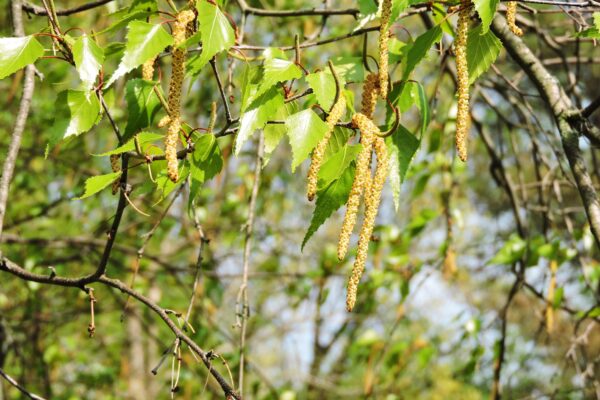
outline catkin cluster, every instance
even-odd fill
[[[380,32],[379,39],[379,53],[380,57],[379,62],[379,80],[380,94],[383,99],[387,98],[388,90],[389,59],[388,48],[390,15],[391,17],[392,0],[382,0]]]
[[[338,243],[337,255],[340,261],[344,259],[348,249],[350,237],[354,228],[356,222],[358,210],[362,193],[371,177],[370,174],[370,163],[373,143],[379,130],[372,120],[363,114],[358,113],[353,116],[352,121],[354,126],[358,127],[361,133],[361,142],[362,148],[357,158],[356,164],[355,175],[347,203],[347,209],[342,226]]]
[[[365,215],[363,224],[360,232],[356,257],[352,272],[348,283],[346,305],[347,311],[352,311],[356,302],[358,284],[364,271],[370,242],[381,198],[381,195],[388,172],[389,166],[389,158],[386,145],[383,138],[376,136],[373,145],[377,159],[377,164],[372,184],[365,192]],[[373,129],[369,125],[368,129]]]
[[[506,12],[507,24],[512,33],[518,36],[522,36],[524,31],[516,25],[517,3],[516,1],[510,1],[506,3]]]
[[[311,163],[308,175],[308,181],[307,196],[309,201],[313,200],[316,194],[317,190],[318,173],[322,163],[326,148],[336,124],[340,120],[344,113],[346,108],[346,101],[344,96],[340,93],[337,100],[333,106],[326,120],[328,128],[324,136],[314,149],[311,159]]]
[[[178,14],[173,27],[173,36],[174,40],[172,48],[172,69],[168,97],[169,117],[167,133],[165,139],[165,156],[167,163],[167,175],[171,181],[176,182],[179,178],[178,173],[177,144],[181,127],[180,109],[181,105],[181,95],[185,69],[185,57],[188,50],[178,47],[185,42],[188,32],[187,26],[195,19],[195,15],[193,11],[189,10],[184,10]]]
[[[113,172],[117,172],[121,171],[120,159],[120,155],[116,154],[114,154],[110,156],[110,160],[111,168]],[[120,185],[120,178],[117,178],[112,184],[112,194],[114,195],[118,192]]]
[[[467,43],[469,24],[471,5],[470,0],[462,0],[457,25],[457,35],[455,41],[454,48],[456,57],[458,102],[457,106],[456,127],[456,146],[459,158],[463,161],[467,161],[467,142],[470,125],[469,94],[469,74],[467,60]]]

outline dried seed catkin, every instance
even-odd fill
[[[110,160],[111,168],[113,172],[117,172],[121,171],[120,159],[120,155],[116,154],[114,154],[110,156]],[[112,184],[112,194],[114,195],[118,192],[120,185],[120,178],[117,178]]]
[[[194,20],[195,16],[194,12],[190,10],[184,10],[178,14],[173,27],[173,36],[174,40],[172,48],[172,69],[168,95],[169,117],[169,124],[165,141],[165,156],[167,163],[167,174],[170,180],[174,182],[178,181],[178,162],[176,149],[179,136],[179,131],[181,127],[180,112],[182,86],[184,78],[186,49],[178,47],[186,40],[187,25]]]
[[[328,128],[324,136],[314,149],[311,159],[311,163],[307,179],[308,181],[307,196],[309,201],[313,200],[316,194],[317,190],[318,173],[322,164],[326,148],[336,124],[340,120],[344,113],[346,108],[346,101],[344,96],[340,93],[338,100],[333,106],[326,120]]]
[[[392,4],[392,0],[382,0],[381,19],[379,42],[379,80],[380,94],[383,99],[387,98],[388,90],[389,57],[388,51],[389,31],[390,20]]]
[[[517,3],[516,1],[510,1],[506,3],[506,12],[507,24],[512,33],[518,36],[522,36],[524,31],[516,25]]]
[[[363,114],[358,113],[353,116],[352,121],[354,125],[360,129],[362,149],[357,157],[355,175],[347,203],[347,209],[339,237],[337,253],[339,261],[343,260],[347,252],[350,238],[352,232],[356,221],[361,195],[365,187],[365,184],[370,177],[370,171],[369,167],[370,163],[372,147],[378,130],[377,126],[367,117]]]
[[[470,0],[462,0],[457,25],[457,34],[454,45],[456,58],[457,78],[457,91],[458,98],[456,122],[456,146],[459,158],[463,161],[467,161],[467,143],[470,126],[469,93],[469,74],[467,60],[467,43],[471,5]]]
[[[386,145],[384,139],[380,137],[376,137],[374,141],[374,147],[377,158],[377,164],[371,188],[365,195],[365,216],[362,228],[360,233],[356,257],[352,272],[348,282],[346,307],[349,312],[353,309],[356,301],[358,286],[359,282],[364,271],[368,254],[368,250],[381,198],[381,194],[388,174],[389,164],[389,158]]]

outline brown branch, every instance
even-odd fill
[[[511,33],[507,27],[504,17],[497,15],[492,24],[491,28],[504,44],[509,54],[520,66],[536,87],[552,113],[559,131],[564,151],[567,158],[585,208],[591,231],[595,239],[597,247],[600,248],[600,203],[580,150],[578,141],[581,134],[586,136],[593,135],[594,129],[589,122],[573,104],[555,77],[549,73],[542,63],[529,48],[522,39]]]
[[[44,400],[46,399],[42,397],[37,395],[30,392],[16,381],[16,380],[7,374],[0,368],[0,376],[2,377],[13,386],[17,389],[24,395],[28,398],[34,400]]]
[[[55,12],[57,16],[66,16],[89,10],[103,5],[111,2],[114,0],[97,0],[82,5],[71,8],[59,10]],[[37,6],[26,2],[22,3],[22,9],[29,13],[40,16],[44,16],[48,14],[44,7]]]
[[[212,376],[216,379],[223,391],[227,399],[241,400],[241,398],[213,366],[209,356],[171,320],[166,310],[161,307],[151,300],[143,295],[128,287],[128,285],[116,279],[112,279],[104,275],[97,277],[93,277],[85,276],[77,278],[67,278],[51,275],[47,276],[32,273],[26,270],[4,257],[0,258],[0,270],[8,272],[24,280],[29,281],[66,287],[75,287],[87,291],[85,285],[93,283],[99,283],[117,289],[142,303],[157,314],[175,335],[179,339],[185,343],[200,357]]]
[[[269,10],[261,9],[249,6],[245,0],[237,0],[238,5],[244,14],[247,14],[264,17],[288,17],[311,16],[321,16],[344,15],[350,15],[357,17],[359,13],[359,10],[355,8],[341,9],[319,9],[289,10]]]
[[[2,241],[2,237],[3,223],[6,212],[8,194],[18,155],[26,122],[28,117],[35,84],[35,67],[29,64],[25,69],[24,86],[19,108],[8,149],[7,155],[2,168],[2,175],[0,178],[0,244]],[[12,7],[14,31],[15,36],[21,37],[25,35],[22,18],[21,4],[20,0],[13,0]]]
[[[251,195],[248,208],[248,215],[245,226],[245,236],[243,258],[242,281],[238,294],[237,301],[239,307],[241,302],[241,309],[238,314],[241,318],[241,322],[238,322],[241,329],[239,349],[240,354],[239,377],[239,391],[241,395],[243,394],[246,345],[246,338],[247,324],[249,316],[248,283],[248,278],[250,257],[252,237],[255,217],[256,205],[259,190],[264,153],[264,134],[260,134],[255,162],[254,178]]]

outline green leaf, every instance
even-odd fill
[[[355,145],[344,145],[341,149],[326,160],[321,167],[318,174],[318,187],[319,189],[327,187],[332,182],[340,177],[347,168],[356,158],[362,147],[359,143]]]
[[[199,30],[202,40],[202,52],[191,59],[188,64],[190,72],[195,76],[204,67],[213,56],[232,47],[235,43],[235,33],[228,19],[219,8],[217,5],[206,0],[201,0],[197,3]]]
[[[110,14],[110,17],[118,21],[98,33],[99,35],[115,31],[127,25],[130,21],[146,19],[153,14],[157,12],[158,8],[156,0],[133,0],[130,6],[125,7],[115,12]]]
[[[317,191],[316,207],[313,214],[310,225],[301,245],[302,250],[307,242],[318,229],[332,214],[335,211],[345,204],[348,198],[354,177],[355,166],[352,163],[343,173],[340,178],[332,182],[324,189]]]
[[[126,152],[135,150],[135,139],[132,137],[129,141],[113,150],[99,154],[94,156],[107,156],[119,154]],[[135,136],[137,136],[139,145],[142,146],[147,143],[151,143],[164,138],[164,134],[158,134],[150,132],[141,132]]]
[[[73,56],[77,71],[84,85],[83,88],[90,91],[93,87],[104,60],[104,51],[98,46],[94,40],[87,35],[83,35],[77,39],[72,47]]]
[[[155,57],[167,47],[173,43],[173,37],[159,24],[152,24],[141,21],[133,21],[128,24],[127,42],[124,55],[117,69],[106,84],[106,87],[110,86],[114,81],[145,62]]]
[[[297,66],[293,62],[278,58],[273,58],[265,60],[264,67],[264,75],[259,87],[255,95],[258,97],[279,82],[295,79],[302,77],[302,70]]]
[[[486,72],[496,59],[502,47],[501,41],[491,31],[487,31],[487,33],[481,33],[482,29],[481,25],[469,31],[467,45],[467,57],[470,85],[483,73]]]
[[[124,140],[128,140],[135,133],[139,130],[147,127],[151,125],[155,116],[160,109],[161,105],[160,101],[154,90],[157,82],[146,81],[141,79],[134,79],[128,81],[126,85],[125,97],[127,104],[128,116],[127,123],[124,134]]]
[[[264,128],[264,157],[263,166],[267,165],[273,152],[282,139],[285,135],[286,129],[285,125],[279,124],[267,124]],[[289,116],[297,112],[297,107],[294,102],[284,103],[284,107],[279,108],[276,113],[272,117],[278,120],[284,120]]]
[[[417,65],[425,58],[432,46],[440,41],[442,37],[442,29],[439,24],[432,28],[417,38],[408,51],[406,58],[402,80],[406,80]]]
[[[421,83],[417,82],[416,85],[417,98],[418,100],[416,104],[418,109],[420,110],[421,115],[420,132],[421,140],[429,124],[431,116],[430,114],[429,103],[426,95],[425,90]]]
[[[290,116],[286,119],[285,123],[293,155],[291,168],[293,173],[297,166],[302,163],[322,138],[329,127],[312,109],[308,109]]]
[[[223,161],[216,137],[211,134],[203,134],[195,143],[195,148],[191,158],[190,172],[192,179],[197,181],[199,183],[203,183],[211,179],[221,171],[223,165]]]
[[[360,82],[364,81],[365,72],[361,57],[336,57],[332,59],[335,69],[339,76],[341,78],[346,82]]]
[[[501,264],[508,265],[512,264],[521,259],[525,252],[527,244],[521,237],[516,234],[512,234],[501,249],[497,253],[487,264]]]
[[[480,18],[482,22],[481,29],[483,34],[487,33],[496,11],[499,0],[473,0],[475,7]]]
[[[0,80],[19,70],[29,64],[33,63],[44,54],[44,47],[38,42],[34,36],[26,36],[24,37],[18,37],[0,38]]]
[[[85,181],[85,190],[83,195],[76,199],[83,199],[91,196],[99,192],[108,186],[112,184],[115,180],[121,176],[122,171],[96,176],[89,178]]]
[[[335,84],[335,80],[330,71],[322,71],[314,73],[308,74],[305,78],[309,86],[313,91],[319,105],[325,110],[330,110],[335,99],[335,93],[336,89]],[[345,83],[342,77],[340,77],[340,84],[344,87]]]
[[[561,306],[564,296],[564,288],[562,287],[558,287],[560,288],[557,288],[554,294],[552,305],[553,309],[557,309]]]
[[[399,201],[400,189],[413,158],[420,145],[420,140],[417,138],[402,125],[397,130],[390,138],[385,139],[390,153],[390,182],[392,189],[395,208],[397,211],[399,207]]]
[[[253,102],[250,105],[243,113],[240,118],[240,126],[236,138],[234,149],[234,154],[238,155],[244,144],[253,133],[258,129],[262,129],[265,125],[272,115],[276,114],[279,109],[284,107],[284,100],[283,96],[277,88],[273,87]]]
[[[97,97],[93,91],[82,91],[68,90],[59,93],[56,102],[59,108],[67,114],[67,119],[56,119],[51,131],[50,147],[52,147],[61,141],[70,137],[79,135],[89,130],[99,121],[100,113],[100,104]]]

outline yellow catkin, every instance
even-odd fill
[[[385,99],[388,93],[389,55],[388,54],[389,28],[392,4],[392,0],[382,0],[380,33],[379,40],[379,79],[380,93],[381,97]]]
[[[507,24],[512,33],[518,36],[523,36],[523,31],[516,25],[517,3],[516,1],[510,1],[506,3],[506,12]]]
[[[159,128],[163,128],[169,125],[171,118],[167,115],[163,117],[159,120],[159,121],[157,125]]]
[[[456,146],[459,158],[463,161],[467,161],[467,143],[470,126],[469,93],[469,75],[467,61],[467,43],[471,5],[469,0],[462,0],[459,14],[457,28],[457,34],[454,46],[456,57],[457,79],[457,92],[458,98],[456,122]]]
[[[389,158],[386,145],[384,139],[380,137],[376,137],[374,141],[374,147],[377,158],[377,164],[371,190],[365,194],[365,216],[362,228],[360,233],[356,257],[352,272],[348,282],[346,305],[347,310],[350,312],[354,307],[356,300],[359,282],[364,271],[368,254],[368,250],[381,198],[381,194],[388,174],[389,164]]]
[[[372,148],[378,129],[371,119],[362,114],[358,113],[353,116],[352,123],[361,130],[361,140],[362,148],[357,158],[356,165],[355,175],[354,179],[347,203],[347,209],[339,237],[337,253],[339,261],[343,260],[347,252],[350,238],[356,221],[361,195],[365,187],[367,180],[370,179],[370,170],[369,168]]]
[[[361,106],[362,107],[361,112],[367,117],[371,119],[373,118],[373,113],[374,113],[377,102],[379,90],[378,86],[379,82],[379,75],[372,73],[367,76],[367,77],[363,85],[362,101]]]
[[[317,190],[318,173],[322,164],[326,148],[336,124],[340,120],[344,113],[346,108],[346,100],[341,92],[337,101],[333,106],[326,120],[328,128],[324,136],[314,149],[311,159],[311,163],[307,179],[308,181],[307,196],[309,201],[313,200],[316,194]]]
[[[142,78],[145,80],[149,81],[153,80],[154,70],[154,63],[156,59],[156,57],[146,61],[142,66]]]
[[[176,149],[181,127],[180,113],[182,85],[184,78],[186,49],[178,47],[186,40],[187,34],[187,25],[194,20],[195,16],[194,12],[190,10],[184,10],[178,14],[173,27],[172,68],[168,99],[169,115],[169,119],[167,134],[165,138],[165,156],[167,163],[167,174],[170,180],[175,182],[179,179],[178,170],[178,162]]]
[[[113,172],[117,172],[121,171],[120,159],[120,155],[116,154],[114,154],[110,156],[110,160],[111,168]],[[119,191],[120,183],[120,178],[117,178],[112,184],[112,194],[114,195]]]
[[[546,327],[548,334],[552,333],[554,329],[554,308],[553,306],[555,293],[556,283],[556,273],[558,266],[557,262],[555,260],[551,260],[550,265],[550,280],[549,284],[547,297],[546,318]]]

